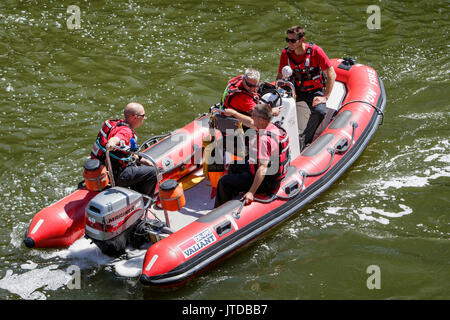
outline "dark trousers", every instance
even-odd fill
[[[323,91],[317,91],[312,93],[304,92],[298,92],[297,95],[296,101],[305,101],[310,109],[311,113],[310,117],[304,132],[305,140],[305,144],[309,144],[313,141],[314,134],[324,117],[326,113],[326,103],[319,104],[314,107],[313,108],[312,104],[314,97],[319,96],[323,96]]]
[[[118,186],[129,187],[134,190],[143,194],[153,197],[157,181],[155,168],[152,166],[134,164],[130,164],[124,168],[115,168],[114,173],[115,184]]]
[[[218,183],[216,196],[214,208],[215,208],[232,199],[237,196],[241,192],[248,192],[254,180],[254,175],[251,173],[248,165],[230,165],[230,173],[221,177]],[[257,191],[257,193],[271,193],[279,188],[280,183],[270,176],[266,176]]]

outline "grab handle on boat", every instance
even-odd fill
[[[157,185],[159,185],[162,179],[163,174],[161,171],[161,170],[157,165],[154,159],[150,156],[146,154],[141,152],[139,152],[135,153],[139,156],[143,157],[150,161],[153,165],[156,171],[157,183]]]
[[[215,227],[216,233],[217,231],[218,236],[222,236],[226,234],[231,231],[232,231],[232,228],[231,221],[227,220],[228,221],[223,222]]]
[[[344,138],[341,138],[336,144],[335,146],[336,150],[337,153],[342,154],[347,151],[350,145],[348,139]]]
[[[263,199],[254,197],[254,201],[256,202],[265,203],[269,203],[275,200],[278,196],[275,194],[271,194],[269,198],[267,199]]]
[[[240,212],[241,212],[243,208],[245,203],[245,199],[243,198],[242,198],[239,200],[241,203],[237,211],[232,213],[233,218],[238,219],[240,218]]]
[[[351,121],[350,123],[352,127],[352,135],[350,141],[350,142],[345,138],[340,139],[335,146],[336,152],[340,154],[342,154],[346,152],[354,142],[354,138],[356,129],[358,127],[358,123],[354,121]]]
[[[315,176],[316,176],[320,175],[324,173],[330,168],[334,158],[334,156],[336,152],[336,148],[331,148],[330,146],[327,150],[331,155],[330,161],[329,162],[327,166],[322,170],[318,172],[314,173],[306,173],[306,176],[310,177]]]

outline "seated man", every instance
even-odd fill
[[[240,75],[229,80],[226,88],[224,91],[221,102],[221,106],[222,110],[226,111],[230,109],[236,111],[238,115],[247,116],[249,120],[254,106],[259,102],[260,98],[258,93],[260,74],[256,69],[250,68],[246,68],[244,75]],[[246,152],[243,139],[242,138],[242,131],[237,130],[234,134],[235,135],[233,148],[227,148],[226,139],[223,141],[224,145],[224,151],[225,149],[239,158],[245,157]],[[281,112],[279,107],[272,108],[272,113],[276,116]],[[247,131],[248,127],[244,123],[242,127],[243,131]],[[237,167],[236,166],[232,166],[232,170]],[[237,116],[232,116],[235,118],[239,119]],[[226,137],[227,135],[223,132]]]
[[[127,105],[124,110],[124,119],[111,119],[106,121],[102,127],[93,146],[91,153],[91,158],[95,158],[100,160],[105,166],[106,160],[106,151],[110,150],[111,165],[116,186],[129,187],[134,190],[151,197],[153,196],[157,181],[156,176],[156,171],[151,162],[144,158],[138,159],[134,162],[131,156],[118,151],[112,151],[114,146],[119,146],[122,141],[129,146],[133,137],[137,142],[137,136],[134,129],[142,125],[145,115],[145,110],[141,104],[132,102]]]
[[[245,125],[256,130],[248,130],[246,135],[253,133],[253,136],[250,141],[249,162],[245,167],[241,167],[239,172],[235,172],[221,177],[218,183],[215,208],[226,202],[232,199],[240,192],[246,192],[243,197],[247,205],[253,201],[255,193],[272,193],[278,189],[281,181],[285,176],[290,163],[289,154],[289,141],[286,131],[282,128],[272,123],[272,111],[270,106],[266,104],[257,104],[253,109],[251,117],[244,116],[235,110],[229,109],[226,112],[227,115],[237,117]]]
[[[240,75],[229,80],[226,88],[223,94],[221,102],[221,106],[223,110],[232,109],[250,117],[252,110],[260,98],[258,94],[260,75],[259,71],[252,68],[245,69],[244,75]],[[279,113],[279,107],[272,109],[273,113],[276,117]]]
[[[260,98],[257,93],[259,80],[260,80],[260,73],[256,70],[252,68],[247,68],[244,74],[230,79],[224,92],[222,97],[221,104],[222,109],[231,108],[243,114],[250,116],[252,110]]]
[[[277,79],[282,78],[282,68],[287,65],[291,67],[293,71],[292,79],[296,90],[297,109],[300,108],[301,104],[306,102],[307,106],[311,113],[304,132],[304,141],[305,145],[309,144],[313,141],[314,134],[326,114],[326,103],[331,94],[336,79],[336,75],[329,59],[322,48],[312,43],[305,42],[305,34],[304,29],[298,26],[294,26],[286,30],[288,46],[281,53]],[[296,110],[298,117],[300,114],[299,109]]]

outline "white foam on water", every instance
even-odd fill
[[[403,204],[399,204],[399,207],[403,210],[398,212],[390,212],[374,207],[347,208],[343,207],[337,207],[331,206],[324,210],[324,214],[339,215],[351,212],[357,215],[361,221],[375,221],[386,225],[390,223],[390,220],[387,218],[399,218],[405,215],[409,215],[414,211],[409,207]],[[325,225],[330,226],[334,225],[334,223],[328,223]]]
[[[85,269],[93,267],[97,267],[100,265],[106,265],[110,264],[114,260],[111,257],[104,255],[98,247],[89,240],[83,237],[74,242],[73,244],[66,249],[58,250],[53,251],[49,253],[42,252],[38,252],[39,256],[47,260],[57,258],[65,259],[66,263],[78,265],[80,268]]]
[[[406,187],[423,187],[429,184],[430,180],[434,180],[443,177],[450,177],[450,166],[442,168],[437,168],[433,166],[428,168],[428,169],[424,171],[425,176],[419,176],[415,175],[402,177],[397,177],[390,180],[379,182],[376,183],[377,187],[382,190],[388,189],[389,188],[393,188],[398,189]],[[430,170],[435,171],[432,175]],[[375,184],[373,183],[370,185],[374,186]],[[441,157],[445,159],[445,157]]]
[[[145,256],[146,250],[135,250],[127,252],[128,260],[122,260],[115,262],[111,264],[113,267],[116,274],[117,275],[122,277],[133,278],[137,277],[141,274]]]
[[[450,116],[450,113],[448,112],[425,112],[423,113],[415,113],[403,115],[399,115],[399,117],[415,120],[433,119],[438,120],[444,119],[446,117]]]
[[[414,170],[413,174],[399,177],[394,177],[388,180],[379,181],[370,183],[367,186],[374,189],[385,190],[391,188],[399,189],[406,187],[415,187],[419,188],[429,185],[430,181],[443,177],[450,177],[450,166],[439,167],[441,163],[450,164],[450,155],[449,151],[450,147],[450,143],[448,139],[445,139],[438,142],[433,146],[426,148],[421,147],[422,144],[429,144],[426,140],[419,140],[416,145],[405,148],[402,153],[394,157],[384,165],[387,168],[391,167],[396,161],[401,160],[406,156],[406,161],[410,161],[411,155],[412,155],[416,158],[413,162],[418,164],[423,163],[423,165]],[[423,154],[426,158],[421,158]],[[410,151],[412,149],[415,151]]]
[[[129,278],[138,277],[141,273],[146,250],[135,249],[126,251],[126,259],[119,260],[103,254],[99,248],[89,240],[83,237],[74,242],[69,248],[42,255],[40,255],[46,259],[51,259],[57,257],[64,259],[66,263],[75,264],[83,269],[87,269],[100,266],[112,266],[116,275]]]
[[[46,298],[45,294],[38,289],[45,291],[48,290],[56,290],[67,284],[72,278],[68,273],[62,270],[59,270],[57,265],[51,265],[40,269],[35,267],[34,263],[31,263],[32,270],[29,271],[22,274],[14,274],[13,270],[8,270],[5,276],[0,281],[0,288],[7,290],[12,293],[19,295],[22,299],[31,300],[45,300]],[[30,265],[25,265],[25,268],[30,267]]]
[[[29,260],[19,267],[23,270],[30,270],[26,272],[15,274],[12,270],[8,270],[5,276],[0,281],[0,288],[10,291],[11,293],[19,295],[22,299],[33,300],[35,299],[42,300],[46,299],[45,291],[58,289],[65,286],[68,282],[72,280],[72,276],[67,271],[67,265],[75,265],[81,269],[97,267],[101,265],[109,264],[113,259],[103,255],[99,249],[87,239],[82,238],[74,242],[68,249],[47,251],[33,250],[29,254],[41,259],[55,261],[57,257],[62,261],[63,265],[54,264],[40,268],[39,263]],[[23,241],[19,241],[18,232],[22,228],[18,227],[13,229],[11,236],[11,244],[16,247]]]
[[[335,215],[339,215],[339,211],[344,210],[342,209],[347,209],[343,207],[329,207],[323,211],[325,212],[323,213]]]
[[[396,213],[394,212],[388,212],[381,209],[376,208],[372,207],[363,207],[357,210],[356,214],[358,215],[361,220],[369,220],[376,221],[383,224],[389,224],[390,220],[384,217],[393,218],[397,218],[402,217],[402,216],[411,214],[414,211],[409,207],[405,205],[401,204],[400,203],[400,208],[404,210]],[[383,217],[375,217],[374,218],[373,213],[375,213],[382,216]]]
[[[127,250],[127,260],[122,260],[114,259],[103,254],[98,247],[89,240],[83,237],[79,239],[66,249],[58,250],[53,250],[50,252],[35,250],[29,252],[33,255],[41,259],[54,261],[58,259],[62,260],[60,265],[54,264],[41,268],[38,263],[28,260],[19,267],[27,272],[15,274],[12,270],[8,270],[6,274],[0,281],[0,288],[7,290],[12,293],[19,295],[22,299],[33,300],[46,300],[45,291],[52,290],[56,290],[65,286],[73,279],[71,275],[67,270],[67,265],[75,265],[81,269],[86,269],[97,268],[100,266],[111,266],[116,275],[129,278],[134,278],[140,276],[145,255],[146,250]],[[104,270],[112,270],[107,268]]]
[[[32,270],[36,268],[37,266],[37,264],[30,260],[27,260],[27,264],[22,264],[21,267],[22,269],[27,270]]]

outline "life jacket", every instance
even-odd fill
[[[278,161],[279,167],[277,172],[274,177],[275,181],[280,181],[286,176],[288,169],[290,165],[290,158],[289,137],[286,130],[284,130],[278,122],[273,123],[280,131],[281,135],[278,135],[277,133],[266,130],[263,134],[268,136],[277,142],[278,142]],[[252,155],[258,156],[258,149],[260,146],[260,130],[257,131],[256,138],[256,146],[254,143],[249,147],[252,149],[250,153],[250,172],[255,176],[259,163],[258,159],[252,159]],[[270,160],[268,167],[272,165]]]
[[[91,158],[95,158],[100,160],[104,165],[106,162],[106,145],[109,139],[109,135],[111,131],[115,128],[119,126],[126,126],[130,128],[133,134],[134,139],[137,140],[137,136],[135,132],[124,120],[120,119],[110,119],[105,121],[100,130],[94,143],[90,154]],[[133,157],[129,155],[118,151],[111,151],[110,156],[114,162],[118,163],[119,166],[123,167],[127,166],[127,165],[132,158]]]
[[[292,58],[290,50],[287,46],[286,50],[288,61],[288,65],[291,65],[290,61],[294,65],[292,79],[290,79],[294,82],[296,89],[300,92],[304,92],[315,91],[321,89],[325,86],[326,82],[326,76],[323,71],[319,66],[315,67],[310,67],[310,62],[314,44],[310,42],[305,54],[306,56],[304,62],[299,65]]]
[[[221,102],[221,109],[230,108],[234,109],[247,115],[250,115],[247,113],[232,107],[230,103],[233,96],[238,93],[246,94],[247,95],[253,99],[255,103],[258,103],[259,97],[256,93],[254,94],[251,93],[241,88],[244,86],[242,84],[244,80],[244,75],[239,75],[229,80],[228,84],[224,91]]]

